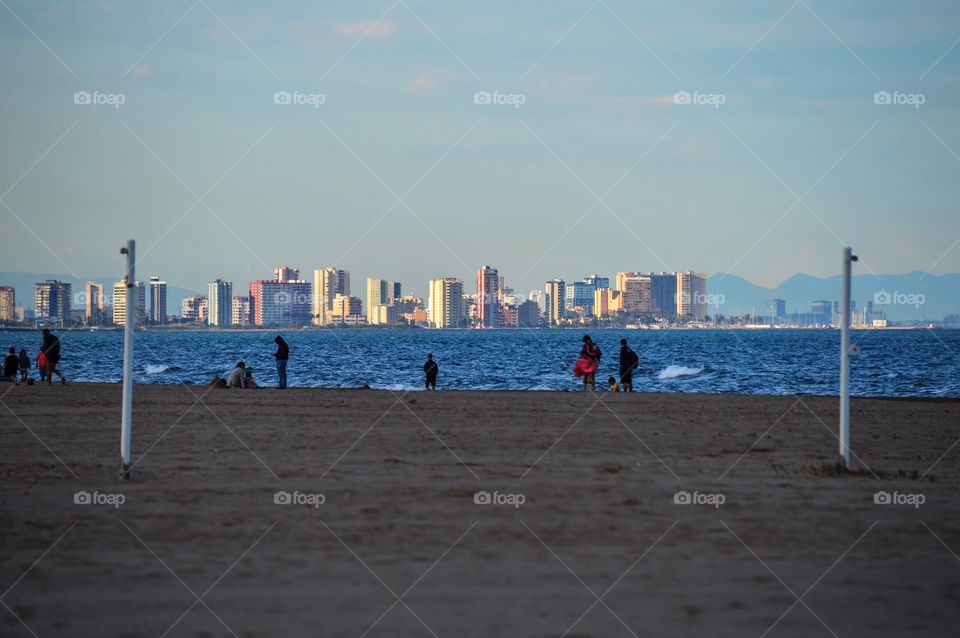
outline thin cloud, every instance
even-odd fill
[[[390,39],[393,35],[395,31],[395,24],[381,20],[376,22],[368,21],[359,21],[340,24],[336,25],[336,32],[343,37],[348,38],[357,38],[365,34],[365,39],[377,41],[384,41]]]
[[[428,71],[418,75],[406,84],[406,89],[411,92],[418,93],[428,93],[440,90],[452,82],[457,78],[456,74],[449,72],[436,72]]]

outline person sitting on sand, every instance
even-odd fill
[[[228,388],[238,388],[242,389],[244,386],[243,382],[246,364],[242,361],[239,361],[234,369],[229,374],[226,381]]]
[[[424,365],[423,368],[425,376],[425,390],[436,390],[436,382],[439,370],[439,367],[437,363],[433,358],[432,353],[427,355],[427,360]]]
[[[586,391],[588,384],[594,392],[596,388],[595,376],[598,369],[600,360],[602,353],[599,347],[593,341],[589,335],[584,335],[583,340],[583,346],[580,353],[580,357],[574,366],[574,375],[578,378],[583,377],[583,389]]]
[[[29,371],[31,367],[31,363],[29,358],[25,349],[21,349],[18,360],[21,380],[22,382],[26,382],[29,376]]]
[[[256,381],[253,376],[252,371],[247,370],[244,374],[244,389],[257,389],[258,385]]]
[[[19,384],[18,378],[19,366],[19,360],[16,353],[15,347],[10,347],[9,351],[4,360],[3,375],[5,379],[13,383]]]
[[[609,390],[611,392],[620,392],[621,390],[615,378],[611,376],[608,380]]]
[[[41,383],[45,381],[47,377],[48,371],[48,361],[46,356],[42,350],[37,353],[36,357],[37,367],[39,375],[39,379]]]

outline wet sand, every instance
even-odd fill
[[[945,636],[955,632],[960,602],[960,401],[853,399],[853,447],[861,468],[851,475],[837,472],[836,398],[517,392],[402,393],[305,389],[232,391],[180,386],[137,386],[131,480],[119,481],[120,385],[80,384],[63,386],[1,386],[0,627],[4,636],[805,636]],[[502,503],[475,504],[478,490]],[[900,503],[875,504],[878,490]]]

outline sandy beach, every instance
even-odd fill
[[[850,475],[837,473],[837,399],[826,397],[528,392],[394,392],[302,389],[241,391],[158,385],[136,387],[132,477],[118,480],[120,385],[77,384],[64,386],[2,387],[2,485],[0,489],[0,624],[3,636],[840,636],[945,636],[955,631],[960,598],[960,400],[853,399],[853,440],[860,471]]]

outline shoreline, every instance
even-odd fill
[[[732,397],[787,398],[801,396],[805,399],[830,400],[839,401],[839,395],[821,394],[775,394],[728,392],[612,392],[600,389],[595,392],[584,392],[579,389],[474,389],[442,388],[435,391],[427,391],[420,387],[394,390],[387,388],[365,387],[331,387],[290,385],[284,391],[271,386],[260,386],[252,392],[268,391],[273,393],[294,392],[314,392],[345,393],[351,392],[380,393],[387,395],[408,394],[413,393],[417,394],[496,395],[525,395],[529,394],[558,395],[582,394],[615,398],[622,396],[653,397]],[[960,403],[960,397],[939,396],[850,395],[852,400]],[[184,386],[192,389],[209,387],[208,383],[187,383],[181,382],[159,383],[148,383],[136,382],[133,389],[164,387],[168,388]],[[122,387],[122,381],[109,382],[103,381],[68,381],[67,385],[83,387]],[[245,393],[246,390],[221,388],[236,394]],[[48,384],[35,380],[34,386],[20,385],[28,388]],[[10,387],[4,382],[0,381],[0,389]],[[60,382],[54,382],[51,386],[61,386]]]

